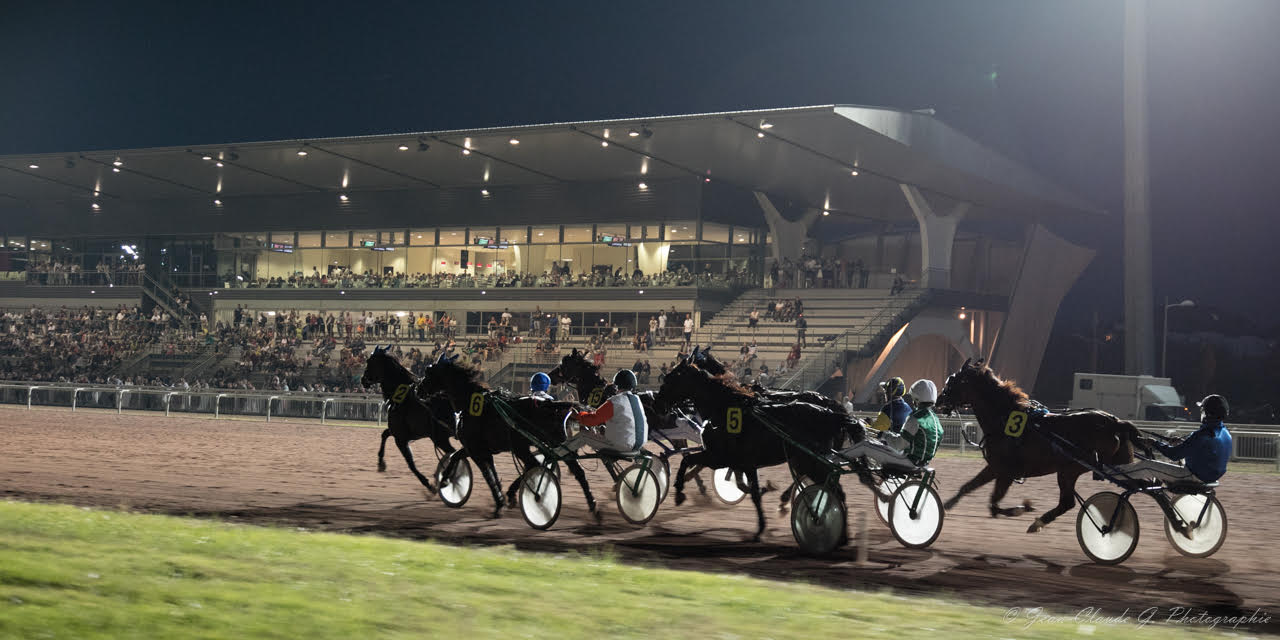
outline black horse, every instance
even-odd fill
[[[385,445],[388,437],[393,437],[409,468],[422,485],[429,491],[435,491],[428,479],[416,469],[409,443],[415,440],[429,438],[437,449],[447,453],[455,451],[450,439],[454,432],[454,413],[446,398],[439,394],[423,399],[413,392],[418,380],[383,348],[377,346],[367,360],[361,383],[366,386],[380,384],[383,399],[388,405],[388,427],[381,433],[381,443],[378,453],[378,471],[385,471]]]
[[[530,440],[514,429],[508,417],[546,446],[553,447],[563,444],[565,440],[563,418],[576,407],[571,403],[539,400],[531,397],[517,397],[498,390],[491,390],[478,380],[479,372],[459,365],[453,359],[442,357],[424,371],[421,385],[426,392],[444,394],[454,410],[461,412],[457,436],[461,444],[460,455],[455,455],[441,475],[444,479],[452,476],[453,468],[464,454],[476,463],[491,490],[495,504],[494,518],[499,517],[507,499],[514,502],[519,485],[519,477],[512,483],[504,499],[492,454],[510,451],[525,468],[538,465]],[[569,457],[563,460],[583,489],[589,510],[598,521],[601,517],[582,468],[576,459]]]
[[[1109,465],[1130,464],[1134,458],[1134,445],[1141,436],[1133,424],[1098,410],[1070,411],[1058,414],[1044,413],[1013,381],[1003,381],[981,361],[972,364],[967,360],[960,370],[949,377],[937,401],[938,412],[945,413],[962,406],[971,406],[984,435],[981,445],[987,465],[944,504],[944,508],[950,511],[962,496],[995,479],[990,505],[991,517],[1019,515],[1031,507],[1000,508],[999,503],[1015,479],[1058,474],[1059,504],[1038,518],[1027,530],[1034,533],[1075,506],[1075,485],[1079,476],[1089,470],[1078,461],[1095,461]]]
[[[757,469],[788,462],[796,476],[805,476],[818,483],[826,483],[831,470],[827,465],[796,447],[794,442],[819,453],[834,449],[853,420],[842,412],[837,413],[809,403],[770,404],[729,378],[715,376],[696,367],[686,357],[665,378],[658,397],[660,406],[669,406],[691,399],[701,415],[711,417],[713,424],[703,431],[703,451],[683,457],[675,485],[675,501],[678,506],[684,501],[683,484],[686,468],[699,465],[714,468],[726,467],[745,475],[758,518],[758,527],[753,539],[758,541],[765,527]],[[783,439],[761,421],[767,420],[783,429],[792,440]],[[838,479],[830,478],[834,486],[843,498]]]
[[[771,402],[778,403],[805,402],[819,406],[835,412],[844,412],[844,407],[839,402],[815,391],[796,391],[767,388],[754,382],[751,386],[752,391]],[[700,368],[716,376],[733,376],[722,362],[717,359],[710,353],[711,347],[703,349],[695,347],[690,355],[691,361]]]

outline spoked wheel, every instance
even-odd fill
[[[823,485],[812,485],[803,489],[792,503],[791,524],[794,537],[799,547],[806,553],[817,555],[827,555],[836,548],[842,536],[846,522],[846,513],[845,508],[834,491]]]
[[[1166,518],[1164,527],[1166,536],[1170,543],[1180,554],[1191,557],[1207,557],[1215,553],[1225,541],[1228,529],[1228,522],[1224,511],[1214,495],[1182,495],[1173,501],[1172,507],[1186,525],[1187,529],[1185,533],[1178,530],[1174,523]]]
[[[561,479],[561,474],[559,461],[557,460],[551,468],[558,481]],[[545,462],[545,457],[541,452],[533,453],[533,457],[537,462],[538,464],[545,467],[544,460]]]
[[[439,494],[443,502],[451,508],[458,508],[464,505],[468,500],[472,490],[472,470],[468,459],[456,451],[447,455],[439,461],[435,475],[439,488]],[[447,483],[444,481],[443,474],[452,458],[459,458]]]
[[[883,523],[889,524],[891,499],[882,499],[880,496],[886,494],[892,497],[904,482],[903,478],[896,476],[889,476],[884,479],[879,486],[882,493],[874,496],[876,514]]]
[[[1097,563],[1109,565],[1121,563],[1131,555],[1137,546],[1140,530],[1136,512],[1131,504],[1117,493],[1105,491],[1095,494],[1086,500],[1077,517],[1076,532],[1081,548],[1088,557]]]
[[[650,469],[655,475],[660,489],[660,495],[659,502],[665,501],[669,491],[670,485],[670,469],[669,462],[664,458],[657,456],[653,456]]]
[[[533,466],[526,469],[521,477],[518,498],[522,516],[530,527],[541,530],[546,530],[554,524],[560,514],[562,503],[562,498],[558,478],[544,466]]]
[[[746,492],[742,490],[737,481],[736,472],[729,468],[714,469],[712,473],[713,481],[712,485],[716,497],[726,505],[736,505],[746,497]]]
[[[919,480],[900,482],[889,503],[888,523],[892,533],[899,543],[908,548],[921,549],[929,547],[938,537],[942,528],[945,515],[940,498],[934,488]]]
[[[638,464],[632,464],[620,476],[617,485],[617,501],[619,512],[632,525],[643,525],[652,519],[661,500],[662,490],[652,466],[646,470]]]

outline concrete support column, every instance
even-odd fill
[[[816,210],[809,210],[796,221],[788,221],[782,216],[771,202],[766,194],[759,192],[753,192],[763,212],[773,237],[772,254],[772,259],[780,263],[784,258],[789,258],[795,261],[801,257],[804,243],[808,235],[809,230],[821,214]]]
[[[952,252],[957,225],[970,208],[970,203],[963,202],[954,206],[951,211],[943,215],[936,213],[920,191],[915,186],[903,184],[900,186],[919,224],[921,233],[922,287],[945,289],[950,287]]]

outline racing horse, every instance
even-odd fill
[[[745,475],[758,518],[758,527],[752,541],[758,541],[766,526],[757,471],[759,468],[789,463],[796,476],[805,476],[819,483],[827,482],[830,469],[819,460],[801,451],[797,444],[818,452],[826,452],[835,448],[852,421],[850,417],[810,403],[771,404],[730,378],[713,375],[694,366],[689,358],[684,358],[665,378],[658,396],[658,406],[668,407],[690,399],[702,416],[716,416],[703,433],[703,451],[683,457],[676,476],[675,499],[677,506],[684,501],[683,487],[686,468],[698,465],[713,468],[727,467]],[[764,424],[765,419],[786,432],[786,439]],[[843,492],[837,481],[832,483],[843,501]]]
[[[520,482],[519,477],[512,483],[504,499],[493,458],[493,454],[510,451],[524,467],[536,466],[540,463],[531,450],[532,442],[515,429],[507,416],[509,407],[513,418],[520,422],[519,427],[550,448],[562,445],[566,439],[563,424],[564,417],[576,407],[571,403],[538,400],[530,397],[517,397],[498,390],[491,390],[479,380],[479,372],[455,363],[458,356],[448,358],[442,354],[439,360],[427,368],[422,378],[421,387],[424,392],[444,394],[453,410],[462,413],[456,435],[461,445],[458,455],[453,455],[440,477],[450,478],[458,461],[465,455],[475,462],[491,490],[495,504],[492,518],[499,518],[507,500],[514,501]],[[598,521],[602,518],[589,487],[584,470],[572,455],[563,460],[583,489],[589,510]]]
[[[962,368],[948,378],[935,404],[939,413],[949,413],[960,406],[971,406],[983,433],[982,448],[986,466],[943,505],[948,512],[964,495],[995,479],[989,507],[992,516],[1016,516],[1029,509],[1029,505],[1007,509],[998,506],[1015,479],[1057,474],[1059,500],[1056,506],[1037,518],[1027,530],[1033,534],[1075,506],[1075,483],[1087,469],[1078,460],[1091,460],[1110,465],[1130,464],[1134,458],[1134,446],[1141,435],[1133,424],[1096,409],[1047,413],[1012,381],[1003,381],[981,360],[975,363],[966,360]]]
[[[836,412],[844,412],[843,404],[815,391],[797,391],[767,388],[753,382],[751,389],[771,402],[783,403],[799,401],[817,405]],[[724,364],[713,356],[710,352],[712,347],[701,349],[695,346],[690,356],[693,363],[700,368],[716,376],[733,375]]]
[[[417,383],[416,378],[383,347],[376,347],[368,358],[361,382],[364,387],[379,383],[384,401],[388,404],[388,427],[381,433],[381,443],[378,453],[378,472],[387,470],[384,459],[386,440],[392,436],[411,472],[428,491],[435,491],[428,479],[417,470],[409,444],[416,439],[429,438],[437,448],[447,454],[455,450],[449,438],[454,434],[454,413],[446,398],[438,394],[422,400],[412,389]]]

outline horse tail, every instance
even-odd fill
[[[1132,422],[1112,417],[1115,423],[1116,434],[1119,439],[1119,447],[1111,464],[1127,464],[1134,462],[1135,448],[1146,448],[1142,443],[1142,434]]]

